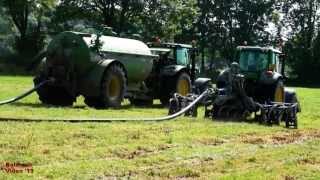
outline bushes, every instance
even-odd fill
[[[26,69],[20,66],[14,65],[16,64],[4,63],[2,64],[0,59],[0,75],[29,75],[30,73],[24,70]]]
[[[44,41],[45,37],[42,33],[33,32],[24,37],[19,37],[17,36],[15,40],[15,48],[18,53],[18,61],[15,63],[19,66],[28,66],[31,62],[30,61],[43,49],[44,45]]]
[[[0,38],[0,74],[3,75],[24,75],[29,73],[25,70],[27,66],[28,67],[31,62],[34,55],[38,53],[38,48],[40,47],[38,41],[40,40],[31,39],[34,37],[29,37],[31,40],[14,42],[14,39],[20,39],[18,38],[13,38],[13,37],[9,35],[5,38]],[[15,50],[15,46],[19,46],[19,51]],[[43,43],[42,39],[41,42]]]

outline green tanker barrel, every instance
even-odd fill
[[[104,59],[114,59],[119,61],[125,66],[130,83],[134,83],[140,82],[146,79],[152,70],[154,57],[151,52],[147,45],[142,42],[137,40],[129,39],[107,36],[102,36],[98,38],[101,44],[100,51],[103,57],[97,57],[97,53],[90,49],[96,41],[97,35],[86,35],[74,32],[63,32],[55,37],[51,42],[48,47],[47,51],[48,55],[47,61],[53,60],[49,57],[55,57],[54,61],[61,61],[59,64],[68,63],[74,66],[79,76],[81,76],[88,72],[99,60]]]
[[[90,60],[90,50],[88,46],[80,35],[72,32],[63,32],[56,36],[49,44],[47,50],[47,63],[54,67],[58,65],[64,66],[67,68],[71,66],[77,72],[77,76],[81,76],[88,72],[90,68],[91,68],[96,64]]]
[[[100,36],[99,39],[101,46],[100,51],[103,55],[105,59],[115,59],[119,61],[124,65],[127,72],[128,79],[129,83],[138,83],[144,81],[148,77],[152,70],[153,64],[153,59],[156,57],[152,53],[148,46],[144,43],[140,41],[131,39],[122,38],[107,36]],[[93,35],[90,37],[83,37],[84,41],[89,45],[96,40],[97,36]]]
[[[99,36],[91,34],[86,34],[75,32],[63,32],[54,37],[47,47],[47,56],[42,66],[41,73],[36,77],[34,81],[36,85],[46,79],[51,78],[56,79],[56,83],[48,85],[38,90],[39,98],[43,103],[57,105],[72,105],[78,95],[84,95],[86,102],[89,106],[100,107],[110,106],[112,107],[119,106],[127,91],[138,91],[141,85],[149,76],[152,71],[153,65],[153,61],[157,56],[152,55],[151,51],[145,43],[137,40],[106,36]]]

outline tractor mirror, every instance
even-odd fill
[[[287,55],[283,53],[282,52],[279,56],[282,60],[286,59]]]
[[[281,65],[281,73],[286,81],[287,79],[287,77],[285,72],[285,68],[286,64],[285,60],[287,57],[287,55],[283,53],[281,53],[279,57],[280,57]]]

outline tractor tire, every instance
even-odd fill
[[[287,90],[286,89],[285,96],[285,103],[297,103],[297,112],[301,112],[301,108],[300,103],[298,99],[297,94],[295,91]]]
[[[100,92],[100,96],[99,98],[95,97],[87,97],[85,98],[85,102],[88,106],[93,107],[97,109],[102,109],[110,107],[115,108],[117,108],[121,106],[121,102],[123,101],[125,92],[126,90],[126,80],[125,73],[123,69],[123,68],[116,64],[114,64],[109,67],[106,70],[102,79]]]
[[[160,101],[162,105],[167,106],[169,105],[169,101],[171,97],[172,97],[174,93],[178,93],[181,95],[185,96],[191,92],[192,87],[190,78],[189,74],[185,73],[186,72],[182,72],[173,77],[169,77],[163,80],[162,85],[161,93],[160,97]]]
[[[63,88],[50,85],[46,85],[48,84],[45,85],[41,87],[37,90],[37,94],[39,95],[39,100],[44,104],[56,106],[60,106],[64,107],[68,106],[72,106],[73,104],[76,100],[76,98],[71,95],[64,89]],[[39,76],[34,79],[34,85],[36,86],[46,79],[42,76]]]
[[[285,91],[284,84],[282,80],[278,80],[275,86],[273,96],[274,94],[273,101],[276,102],[285,102]]]
[[[95,97],[85,97],[85,100],[84,101],[86,105],[90,107],[97,108],[102,107],[101,103],[102,105],[102,103],[99,98]]]
[[[152,106],[153,104],[153,99],[149,100],[135,99],[131,98],[130,100],[129,98],[130,103],[135,106],[139,107],[143,107]]]

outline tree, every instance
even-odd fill
[[[9,36],[7,35],[11,33],[14,32],[13,29],[13,25],[10,20],[6,14],[5,9],[3,8],[3,3],[2,5],[0,1],[0,5],[1,7],[2,6],[1,8],[0,6],[0,36],[1,39],[6,38],[3,36]]]
[[[3,0],[2,2],[13,22],[19,33],[19,34],[16,38],[15,43],[15,47],[22,57],[31,57],[35,55],[38,51],[42,49],[44,37],[41,31],[43,18],[52,6],[56,3],[55,0]]]
[[[219,52],[224,57],[231,61],[233,57],[235,47],[243,44],[244,41],[247,41],[249,45],[264,45],[269,43],[267,38],[268,34],[265,30],[268,24],[271,15],[274,9],[274,0],[254,0],[256,1],[246,0],[198,0],[198,4],[201,13],[198,24],[198,29],[202,37],[202,43],[205,45],[209,45],[212,53]]]
[[[146,0],[144,6],[144,10],[139,15],[135,21],[140,28],[140,30],[145,37],[145,40],[149,40],[153,37],[158,36],[164,41],[174,41],[182,43],[190,43],[194,37],[194,24],[197,18],[197,9],[195,0],[184,1],[178,0]]]
[[[116,32],[120,33],[125,31],[125,27],[134,16],[138,13],[142,11],[144,0],[61,0],[59,6],[57,7],[56,18],[57,23],[64,23],[70,20],[79,19],[84,19],[95,22],[98,24],[103,24],[107,26],[112,27]]]
[[[286,53],[288,57],[288,62],[291,66],[293,70],[293,74],[296,75],[299,80],[303,82],[313,83],[317,82],[318,84],[320,81],[315,75],[319,72],[320,62],[320,58],[318,52],[320,47],[319,40],[319,28],[320,23],[319,18],[320,4],[319,0],[300,1],[298,0],[291,0],[283,3],[282,10],[285,15],[283,22],[290,31],[289,36],[289,40],[285,48]],[[309,69],[306,71],[306,67]]]

